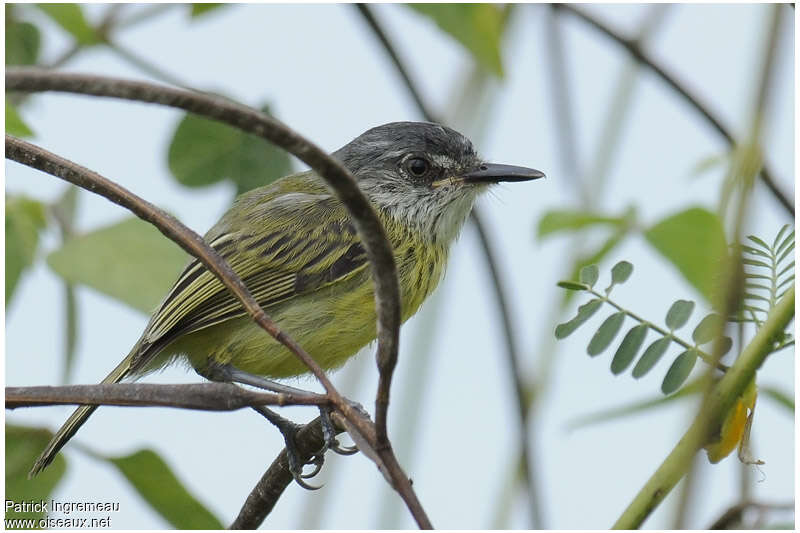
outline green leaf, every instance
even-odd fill
[[[599,276],[599,268],[595,265],[589,265],[581,269],[579,277],[581,283],[588,285],[591,289],[597,281]]]
[[[776,253],[781,253],[785,247],[790,243],[794,243],[795,236],[795,232],[793,229],[775,249]],[[783,230],[777,235],[780,236]],[[783,227],[786,228],[786,226]]]
[[[668,311],[665,321],[668,328],[673,331],[684,326],[692,314],[695,304],[693,301],[685,300],[677,300],[672,305]]]
[[[5,63],[7,66],[16,65],[32,65],[36,63],[38,58],[41,42],[40,32],[36,26],[28,22],[17,21],[13,16],[13,8],[6,3],[5,52]]]
[[[716,303],[716,295],[719,290],[719,273],[727,257],[727,246],[723,226],[717,215],[703,208],[690,208],[667,218],[658,223],[644,233],[648,242],[677,268],[688,282],[693,286],[711,303]]]
[[[662,382],[661,389],[664,394],[668,395],[679,389],[681,385],[685,382],[695,365],[698,357],[695,350],[691,349],[683,352],[673,362],[664,378]]]
[[[698,176],[720,166],[730,158],[730,153],[726,152],[726,153],[712,155],[704,158],[697,162],[689,172],[694,176]]]
[[[102,41],[86,19],[79,4],[67,3],[63,3],[55,4],[52,3],[48,4],[35,4],[40,9],[49,16],[60,26],[74,37],[77,42],[83,45],[92,45],[100,43]]]
[[[177,529],[223,529],[222,523],[185,488],[168,466],[155,452],[145,449],[127,456],[112,458],[108,458],[109,462],[116,466],[147,503],[173,527]]]
[[[670,337],[662,337],[649,345],[646,349],[644,353],[635,366],[632,372],[632,376],[637,379],[643,376],[653,368],[663,355],[669,346],[671,341]]]
[[[762,247],[767,253],[771,250],[769,245],[761,239],[754,235],[750,235],[746,238]]]
[[[794,395],[785,392],[775,387],[767,386],[760,386],[759,391],[762,395],[766,396],[785,408],[794,413],[795,407]]]
[[[619,261],[612,269],[612,283],[616,285],[617,284],[621,284],[627,281],[632,273],[633,269],[633,265],[626,261]]]
[[[203,15],[213,10],[216,10],[221,7],[223,7],[227,4],[221,3],[192,3],[191,5],[190,16],[193,18]]]
[[[618,312],[608,316],[598,329],[590,341],[587,348],[587,353],[591,356],[595,356],[603,352],[609,345],[617,335],[624,321],[625,316],[625,312]]]
[[[21,196],[6,196],[5,232],[5,303],[7,307],[15,289],[24,271],[31,266],[34,260],[38,245],[40,231],[46,227],[45,206],[40,202]]]
[[[733,345],[733,341],[731,337],[724,336],[720,338],[720,357],[726,355],[731,349]]]
[[[626,217],[618,217],[608,216],[596,213],[574,210],[551,210],[546,213],[540,218],[537,230],[537,237],[541,239],[557,232],[582,229],[589,226],[596,225],[605,225],[620,226],[626,223]]]
[[[5,502],[31,502],[48,501],[54,489],[60,481],[66,471],[66,462],[62,454],[57,455],[51,465],[34,478],[28,480],[28,472],[39,454],[46,446],[54,434],[44,429],[5,424]],[[32,519],[37,520],[45,517],[46,513],[28,509],[24,510],[6,507],[5,519]]]
[[[646,324],[640,324],[630,329],[623,339],[614,356],[611,363],[611,372],[616,375],[624,372],[635,358],[645,339],[649,328]]]
[[[566,337],[576,330],[581,325],[589,319],[602,305],[602,301],[598,299],[593,299],[578,308],[577,315],[569,321],[558,325],[555,330],[555,335],[557,339],[562,339]]]
[[[503,77],[503,66],[500,52],[503,29],[503,14],[500,6],[493,4],[441,4],[428,3],[424,4],[407,4],[411,8],[433,20],[442,30],[454,38],[472,55],[476,62],[494,74],[498,77]]]
[[[795,246],[795,245],[794,241],[791,241],[790,245],[785,249],[781,253],[777,260],[777,263],[780,264],[787,256],[790,253],[794,250]]]
[[[288,153],[262,139],[218,122],[191,114],[186,114],[177,127],[169,148],[168,161],[170,170],[177,181],[188,187],[203,187],[229,178],[237,185],[237,195],[259,186],[266,185],[292,172]],[[269,109],[265,106],[261,109],[269,115]]]
[[[779,251],[778,244],[786,231],[792,226],[789,224],[785,224],[779,231],[773,241],[772,249],[778,251]]]
[[[752,266],[757,266],[765,268],[771,268],[771,265],[765,262],[753,259],[748,259],[746,258],[742,259],[743,264],[744,264]]]
[[[698,346],[712,341],[721,331],[723,324],[722,316],[712,313],[703,318],[699,324],[696,327],[692,334],[693,340]]]
[[[10,101],[8,97],[6,97],[5,104],[5,129],[7,134],[13,135],[19,137],[29,137],[33,136],[33,132],[22,119],[14,105]]]
[[[565,289],[579,291],[583,291],[588,290],[588,287],[584,284],[579,283],[565,280],[557,282],[557,286]]]
[[[569,429],[575,429],[630,416],[634,414],[644,412],[671,403],[676,399],[698,393],[703,390],[703,379],[693,381],[681,389],[675,394],[667,397],[661,395],[648,399],[638,401],[621,406],[603,410],[581,416],[571,421],[567,425]]]
[[[118,223],[69,240],[59,249],[49,255],[47,261],[52,270],[69,282],[85,285],[124,302],[137,309],[147,313],[154,309],[166,293],[186,262],[187,256],[176,244],[168,240],[151,225],[136,218],[129,218]]]

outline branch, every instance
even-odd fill
[[[428,121],[433,122],[438,122],[434,118],[434,114],[425,103],[420,92],[412,80],[408,71],[400,59],[398,54],[382,27],[375,18],[370,7],[366,4],[358,3],[355,6],[376,37],[380,42],[384,50],[389,56],[421,115]]]
[[[520,355],[515,340],[517,338],[511,318],[510,307],[507,301],[498,267],[498,262],[494,253],[490,247],[486,229],[478,206],[474,206],[470,218],[477,230],[484,258],[489,269],[495,301],[498,307],[505,340],[507,357],[519,415],[521,448],[521,462],[530,496],[531,516],[535,526],[541,515],[531,469],[530,451],[532,444],[528,430],[529,411],[521,372]],[[425,103],[418,88],[411,78],[398,53],[367,4],[356,4],[356,5],[359,12],[382,45],[402,79],[423,118],[430,122],[442,123]],[[380,421],[376,412],[376,425]]]
[[[56,73],[32,69],[7,69],[6,74],[6,89],[21,91],[56,91],[121,98],[171,106],[217,120],[270,141],[291,153],[310,166],[325,180],[348,211],[363,243],[371,266],[375,292],[378,342],[377,357],[381,386],[375,403],[380,405],[382,392],[387,402],[391,376],[396,365],[400,318],[400,298],[394,258],[382,224],[350,174],[342,164],[274,118],[240,104],[212,95],[196,93],[145,83],[98,76]],[[36,149],[38,156],[21,149],[22,145],[33,146],[7,136],[7,155],[14,152],[27,164],[35,168],[48,167],[57,176],[104,195],[111,200],[130,209],[141,218],[157,225],[162,232],[204,263],[240,300],[247,311],[261,327],[286,346],[306,364],[325,388],[330,400],[349,422],[348,429],[358,432],[352,437],[361,443],[370,445],[381,460],[378,465],[405,502],[420,527],[432,527],[405,474],[399,465],[389,443],[377,439],[375,426],[339,394],[318,365],[303,349],[272,323],[235,274],[199,236],[165,213],[116,184],[94,173],[40,149]],[[53,165],[52,157],[56,157],[63,166]],[[181,241],[180,234],[188,237]]]
[[[743,526],[742,521],[743,514],[749,509],[755,509],[762,513],[768,511],[789,511],[794,510],[795,506],[794,502],[778,503],[766,503],[751,501],[743,501],[727,509],[708,529],[714,530],[738,529]]]
[[[302,395],[283,393],[279,394],[249,390],[229,383],[163,384],[119,383],[109,384],[57,386],[5,387],[5,409],[59,405],[101,405],[155,407],[171,407],[187,409],[215,411],[232,411],[247,407],[266,405],[284,406],[289,405],[325,405],[330,402],[326,396],[313,393]]]
[[[698,96],[692,93],[652,57],[640,47],[637,41],[627,38],[584,11],[570,4],[557,4],[558,7],[576,16],[625,48],[636,60],[650,69],[699,113],[732,147],[736,146],[736,141],[731,133],[711,111],[709,107],[701,102]],[[775,184],[772,174],[764,162],[760,173],[761,179],[778,202],[794,217],[795,210],[792,202]]]
[[[757,370],[764,362],[771,349],[773,337],[784,330],[794,316],[795,288],[794,284],[769,314],[766,321],[749,344],[744,349],[739,357],[712,390],[708,400],[688,430],[616,522],[613,527],[617,529],[637,529],[683,476],[689,467],[694,454],[707,443],[713,429],[719,427],[724,417],[754,377]]]
[[[229,529],[257,529],[272,510],[285,489],[291,484],[293,477],[289,470],[285,448],[273,462],[251,491],[234,522],[230,525]],[[317,417],[299,430],[295,438],[299,462],[306,463],[323,445],[321,419]],[[343,431],[340,427],[336,427],[337,434]],[[334,423],[338,422],[338,417],[332,416]]]

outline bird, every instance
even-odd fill
[[[204,236],[204,241],[227,261],[272,320],[300,344],[324,370],[336,369],[376,338],[376,312],[369,263],[363,245],[346,209],[315,171],[295,173],[240,195],[217,223]],[[543,172],[529,168],[484,162],[468,138],[445,125],[426,122],[392,122],[368,130],[332,154],[351,173],[383,225],[395,258],[401,298],[401,321],[406,322],[434,290],[444,274],[449,248],[459,235],[476,199],[494,183],[527,181],[545,177]],[[189,363],[199,375],[214,380],[260,385],[308,372],[303,362],[254,323],[241,304],[197,258],[189,262],[152,315],[136,344],[101,383],[116,383],[139,378],[179,360]],[[42,471],[98,406],[81,406],[67,419],[32,466],[30,477]],[[290,447],[293,425],[278,416],[261,412],[280,428]],[[301,486],[302,468],[290,452],[290,470]],[[295,389],[278,384],[277,390]]]

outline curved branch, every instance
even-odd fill
[[[223,122],[244,131],[261,137],[288,151],[310,166],[324,179],[347,209],[362,241],[372,268],[377,314],[377,361],[381,378],[389,384],[397,359],[400,319],[400,294],[393,254],[380,221],[347,169],[338,161],[276,119],[251,108],[214,95],[197,93],[141,82],[98,76],[50,72],[37,69],[6,69],[6,89],[26,92],[55,91],[119,98],[171,106]],[[342,412],[358,427],[368,433],[368,428],[358,421],[357,413],[348,405],[341,405]],[[314,372],[327,391],[335,390],[325,375],[320,370]],[[246,308],[254,318],[259,317],[251,302]],[[335,391],[337,406],[344,403]],[[282,340],[275,331],[274,337],[285,344],[289,339]],[[239,295],[244,287],[240,282]],[[384,392],[388,399],[388,386]],[[314,361],[309,358],[306,365]]]
[[[282,406],[291,405],[325,405],[330,403],[327,396],[311,393],[302,395],[287,393],[271,393],[250,390],[228,383],[166,384],[118,383],[110,384],[55,386],[5,387],[5,409],[59,405],[108,405],[119,406],[164,407],[214,411],[232,411],[247,407],[266,405]]]
[[[283,492],[291,483],[293,479],[288,464],[285,448],[273,462],[250,492],[237,517],[229,528],[238,530],[245,529],[257,529],[276,504]],[[323,445],[321,418],[317,417],[299,430],[295,438],[295,442],[299,460],[301,464],[307,462]],[[335,427],[337,434],[342,432],[341,428]],[[334,424],[338,418],[333,416]]]
[[[113,202],[128,209],[139,217],[155,226],[167,237],[181,246],[186,252],[199,259],[242,303],[245,309],[259,325],[301,359],[320,381],[337,404],[345,403],[314,359],[274,324],[255,300],[241,280],[225,261],[196,233],[170,215],[119,185],[84,167],[25,141],[6,134],[6,158],[58,177],[96,194],[103,196]]]
[[[651,56],[641,48],[636,40],[626,38],[619,33],[587,13],[583,10],[569,4],[556,4],[557,7],[573,14],[625,48],[637,61],[651,69],[656,75],[706,119],[709,124],[733,147],[737,143],[731,133],[700,99],[697,95],[693,94]],[[772,173],[764,163],[760,173],[761,179],[778,202],[794,217],[795,209],[791,200],[779,189],[774,180]]]
[[[434,118],[434,114],[425,103],[420,92],[412,80],[408,71],[400,59],[398,54],[385,32],[374,16],[371,9],[367,4],[357,3],[355,6],[376,37],[380,42],[384,50],[389,56],[397,71],[420,113],[427,121],[433,122],[437,122]]]
[[[350,214],[370,260],[376,300],[378,352],[377,359],[380,377],[387,400],[392,373],[396,365],[400,318],[399,288],[393,254],[379,219],[347,170],[341,163],[275,119],[245,106],[212,95],[195,93],[151,84],[98,76],[56,73],[32,69],[8,69],[6,73],[6,89],[22,91],[56,91],[121,98],[176,107],[226,123],[243,131],[260,136],[285,149],[313,168],[328,184]],[[93,192],[101,191],[114,202],[127,207],[142,218],[156,224],[161,231],[203,262],[240,300],[257,323],[293,352],[309,367],[325,388],[331,401],[349,423],[348,428],[357,432],[360,442],[372,446],[394,488],[401,496],[420,527],[431,528],[431,524],[389,444],[377,439],[375,426],[339,394],[313,359],[272,323],[235,274],[200,237],[177,221],[118,185],[71,162],[58,158],[65,166],[54,165],[20,149],[20,143],[29,144],[6,136],[7,157],[10,145],[17,144],[18,156],[27,164],[36,168],[51,167],[55,175],[87,188]],[[181,240],[179,234],[187,235],[189,239]],[[40,153],[56,156],[40,149]]]
[[[531,470],[531,452],[533,444],[528,431],[529,405],[522,380],[520,352],[516,343],[517,336],[511,318],[510,308],[499,271],[497,258],[492,250],[480,209],[474,205],[469,218],[478,232],[479,241],[490,275],[495,300],[500,313],[500,320],[503,331],[507,357],[513,385],[520,427],[521,466],[524,473],[524,478],[529,491],[532,522],[536,528],[542,519],[536,488]],[[430,122],[440,122],[425,103],[418,88],[411,78],[397,51],[380,24],[376,19],[368,5],[358,3],[356,7],[382,45],[402,79],[423,118]]]

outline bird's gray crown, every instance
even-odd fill
[[[419,122],[394,122],[375,127],[367,131],[337,151],[333,155],[340,160],[355,174],[366,167],[377,167],[395,164],[404,157],[415,153],[424,154],[435,160],[439,160],[444,166],[452,166],[465,167],[473,165],[478,159],[477,155],[470,140],[453,129],[435,123]]]

